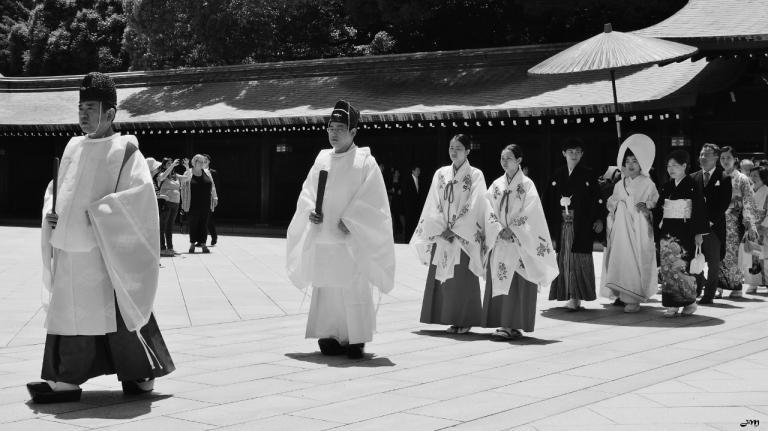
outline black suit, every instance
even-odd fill
[[[726,227],[725,213],[729,206],[732,196],[732,187],[731,178],[725,175],[721,167],[717,165],[707,184],[704,184],[704,177],[702,169],[690,175],[696,186],[702,190],[703,194],[709,230],[708,234],[704,235],[704,241],[701,248],[708,266],[708,274],[702,299],[711,300],[714,296],[717,288],[720,263],[725,256],[725,249]],[[701,291],[704,282],[703,273],[697,276],[698,291]]]
[[[420,217],[426,194],[423,183],[420,175],[418,178],[418,190],[414,181],[413,175],[409,174],[404,178],[402,178],[403,201],[406,223],[405,231],[406,237],[406,241],[409,241],[418,223]]]

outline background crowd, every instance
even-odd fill
[[[193,253],[200,247],[203,253],[210,253],[207,243],[208,234],[211,236],[210,246],[215,246],[218,240],[214,219],[214,212],[219,200],[216,187],[217,171],[210,168],[211,158],[208,154],[197,154],[191,159],[174,159],[166,157],[159,161],[150,157],[146,159],[154,184],[158,203],[160,222],[160,255],[168,257],[177,255],[173,242],[174,224],[186,225],[190,240],[189,253]]]

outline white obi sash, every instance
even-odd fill
[[[674,199],[676,200],[665,199],[663,207],[663,218],[668,219],[690,219],[692,214],[692,203],[691,199]]]

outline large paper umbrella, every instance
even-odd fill
[[[615,80],[615,71],[624,68],[663,63],[669,63],[686,59],[697,52],[698,48],[678,43],[655,38],[620,32],[612,31],[611,24],[605,24],[604,32],[569,48],[551,57],[529,69],[528,73],[535,75],[544,74],[566,74],[591,71],[609,70],[611,78],[618,140],[621,144],[621,131],[618,112],[618,103]]]

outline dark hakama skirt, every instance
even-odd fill
[[[574,233],[573,221],[563,221],[561,227],[560,250],[557,256],[559,274],[550,287],[549,300],[557,300],[562,301],[572,299],[591,301],[596,299],[595,277],[592,253],[576,253],[572,252]]]
[[[48,334],[46,338],[41,379],[80,385],[91,378],[103,375],[117,374],[118,381],[134,381],[164,376],[174,371],[175,367],[153,315],[151,315],[149,321],[140,331],[150,351],[146,351],[136,333],[128,331],[118,309],[117,313],[117,332],[92,336],[81,335],[69,336]]]
[[[511,282],[508,294],[492,297],[492,279],[489,266],[487,271],[485,291],[483,305],[483,327],[490,327],[520,329],[526,332],[532,332],[534,329],[537,307],[536,308],[538,290],[538,286],[515,273]]]
[[[480,291],[479,278],[469,270],[469,257],[462,249],[459,264],[454,267],[454,277],[441,283],[435,279],[436,265],[430,264],[423,300],[420,322],[427,323],[453,325],[463,327],[480,326],[482,321],[482,307]],[[433,246],[431,257],[434,257],[435,250]]]

